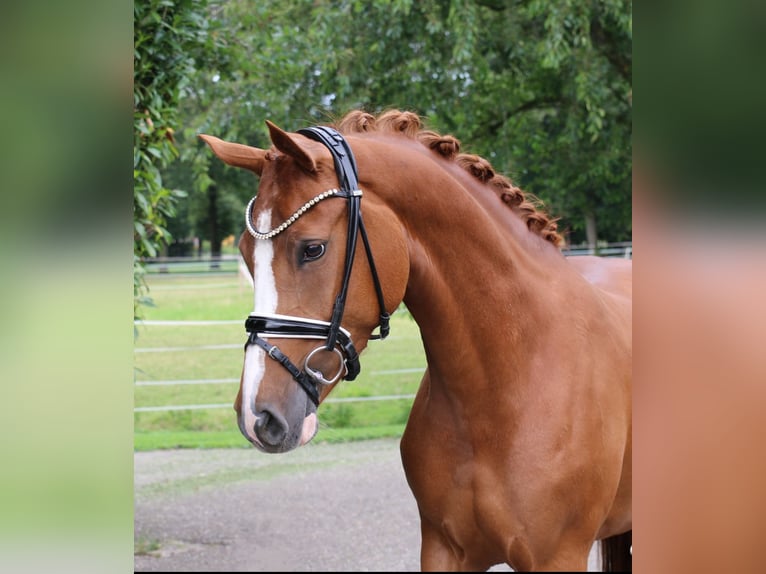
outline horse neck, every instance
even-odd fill
[[[408,236],[410,271],[404,301],[420,328],[432,378],[442,370],[444,379],[460,379],[461,370],[467,376],[476,377],[475,365],[487,357],[500,355],[520,364],[527,353],[538,344],[542,328],[554,322],[556,310],[551,304],[557,274],[564,266],[564,259],[555,247],[528,230],[523,222],[485,186],[454,164],[424,156],[409,170],[402,167],[418,155],[400,156],[389,166],[382,165],[381,180],[386,182],[376,187],[376,193],[383,196],[400,221]],[[388,150],[383,165],[395,156]]]

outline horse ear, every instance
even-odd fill
[[[229,165],[250,170],[260,176],[262,172],[265,159],[266,151],[261,149],[237,143],[229,142],[220,139],[216,137],[204,134],[199,134],[199,137],[210,147],[217,157]]]
[[[272,142],[277,149],[283,153],[291,157],[302,167],[307,171],[311,173],[316,172],[317,168],[315,159],[305,150],[300,145],[297,141],[292,138],[289,134],[278,127],[270,121],[266,120]]]

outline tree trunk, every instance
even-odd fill
[[[220,233],[218,222],[217,197],[217,186],[214,184],[208,188],[209,210],[209,224],[211,255],[211,260],[210,269],[220,269],[221,248],[222,240]]]

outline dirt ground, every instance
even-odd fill
[[[138,452],[134,456],[134,531],[136,572],[384,571],[402,572],[419,570],[420,531],[416,503],[408,487],[401,464],[398,440],[387,439],[334,445],[310,444],[287,454],[269,455],[250,449],[181,450]],[[591,552],[591,571],[596,570],[595,552]],[[504,565],[491,568],[495,571],[511,571]]]

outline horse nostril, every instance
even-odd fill
[[[278,446],[283,443],[287,434],[288,426],[284,418],[278,414],[266,409],[257,413],[256,422],[254,426],[254,431],[259,440],[266,445],[273,446]]]

